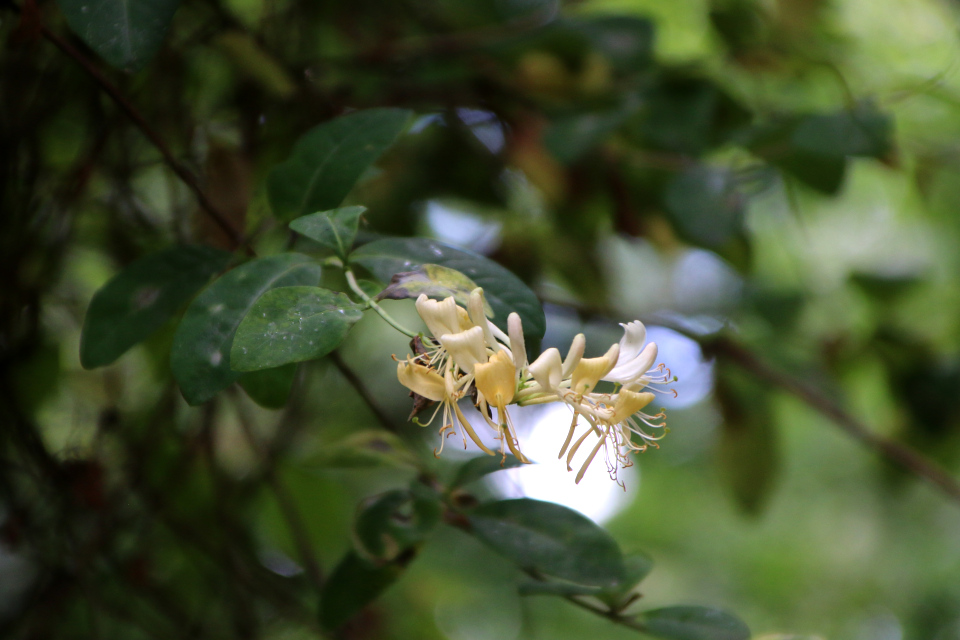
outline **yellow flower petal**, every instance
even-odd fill
[[[619,344],[613,344],[604,356],[597,358],[591,358],[581,359],[573,371],[571,379],[571,390],[579,394],[585,394],[591,392],[599,380],[607,374],[616,364],[619,352]]]
[[[398,361],[397,374],[400,383],[417,394],[434,401],[440,401],[444,399],[446,392],[444,378],[435,371],[423,365],[406,361]]]
[[[475,377],[475,384],[477,388],[487,401],[500,408],[510,403],[514,399],[516,367],[506,351],[498,351],[487,363],[477,364],[474,369]]]
[[[647,392],[643,392],[639,393],[627,390],[621,390],[617,395],[614,403],[613,412],[610,422],[612,424],[619,424],[634,414],[640,411],[648,405],[655,397],[653,393]]]

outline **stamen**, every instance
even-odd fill
[[[589,428],[574,444],[568,453],[566,460],[567,468],[568,471],[572,471],[570,464],[576,452],[585,440],[592,432]]]
[[[571,424],[569,428],[568,434],[564,442],[558,455],[558,459],[561,459],[566,451],[571,441],[575,431],[578,421],[579,414],[575,411],[573,417]]]
[[[600,449],[605,443],[605,439],[601,438],[595,446],[578,473],[575,479],[575,483],[578,484],[583,477],[588,467]]]

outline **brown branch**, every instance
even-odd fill
[[[960,482],[934,461],[907,446],[874,432],[813,386],[771,367],[746,348],[727,337],[700,341],[705,351],[726,358],[759,378],[779,387],[795,396],[814,409],[831,419],[839,428],[859,442],[905,470],[937,487],[947,496],[960,503]]]
[[[250,251],[247,239],[231,225],[228,219],[210,200],[202,189],[196,176],[175,157],[161,136],[156,132],[116,85],[101,72],[94,63],[68,41],[55,34],[44,24],[40,28],[43,36],[69,57],[79,64],[137,127],[160,153],[168,166],[193,192],[202,210],[221,228],[237,249],[244,248]]]
[[[318,592],[323,588],[324,579],[320,564],[313,550],[304,520],[293,498],[289,493],[277,474],[274,462],[275,457],[268,446],[257,437],[247,413],[235,388],[231,388],[230,392],[233,398],[242,431],[264,466],[263,477],[275,496],[306,572],[307,577]]]
[[[686,328],[659,319],[651,322],[666,326],[698,342],[705,353],[728,359],[757,377],[790,393],[812,408],[831,419],[840,429],[868,448],[874,451],[903,470],[936,486],[949,498],[960,504],[960,481],[937,463],[906,445],[876,433],[815,387],[770,366],[746,347],[726,336],[703,336],[691,332]],[[609,317],[609,310],[572,304],[561,301],[550,301],[551,304],[573,308],[582,314]]]
[[[382,427],[388,431],[396,433],[398,430],[397,426],[394,422],[378,405],[362,381],[346,364],[343,360],[338,351],[334,351],[329,356],[334,365],[366,403]]]

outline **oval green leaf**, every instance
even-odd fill
[[[205,402],[237,380],[241,374],[231,369],[230,352],[236,329],[253,304],[266,290],[283,286],[317,284],[321,275],[321,267],[308,257],[301,254],[289,253],[253,260],[226,273],[203,291],[189,307],[176,332],[171,353],[171,369],[188,404],[195,405]]]
[[[83,367],[89,369],[110,364],[129,349],[149,336],[177,313],[212,276],[226,267],[232,254],[205,246],[176,246],[144,257],[134,262],[115,276],[94,295],[86,314],[81,336],[80,360]]]
[[[501,458],[496,456],[492,457],[484,455],[473,458],[461,465],[449,486],[450,489],[455,489],[475,481],[489,474],[524,465],[515,457],[509,454],[501,463]]]
[[[352,206],[310,214],[297,218],[290,223],[289,227],[296,232],[307,237],[328,248],[334,250],[341,259],[345,260],[352,247],[358,228],[360,216],[366,211],[366,207],[360,206]]]
[[[620,583],[624,574],[621,550],[609,534],[589,519],[577,512],[557,504],[529,499],[516,499],[485,503],[468,514],[472,534],[480,540],[524,569],[583,585],[610,586]]]
[[[268,179],[268,196],[274,215],[282,221],[338,207],[363,173],[395,140],[406,126],[411,114],[408,110],[392,108],[379,108],[355,112],[316,126],[299,139],[288,159],[273,169]]]
[[[392,562],[378,565],[368,562],[352,551],[348,552],[334,570],[324,586],[320,600],[319,616],[321,625],[328,630],[335,630],[344,624],[376,598],[399,578],[404,568],[415,556],[415,551],[411,549]]]
[[[448,246],[438,241],[421,238],[387,238],[375,241],[357,248],[351,255],[351,261],[368,269],[383,282],[389,282],[396,273],[415,271],[425,264],[437,264],[460,272],[484,289],[485,296],[493,311],[492,321],[503,330],[507,330],[507,316],[514,311],[521,316],[525,336],[532,341],[539,341],[543,336],[545,329],[545,318],[542,306],[534,293],[516,276],[501,265],[478,254]]]
[[[749,640],[750,632],[745,623],[733,614],[719,609],[693,606],[674,606],[645,612],[640,616],[640,620],[646,625],[646,633],[655,637],[673,640]]]
[[[406,549],[423,541],[439,521],[441,512],[440,495],[415,482],[411,490],[394,490],[369,499],[361,507],[356,520],[354,529],[356,550],[364,557],[379,561],[392,560]]]
[[[72,30],[106,61],[116,68],[128,71],[136,71],[143,67],[159,49],[179,4],[179,0],[56,0]]]
[[[692,241],[703,246],[714,248],[724,245],[742,232],[746,199],[738,189],[736,178],[729,170],[701,165],[697,165],[678,174],[668,183],[664,196],[665,207],[679,230]]]
[[[349,330],[362,316],[362,307],[352,302],[345,294],[318,287],[306,286],[290,286],[269,290],[256,301],[237,329],[230,354],[232,368],[236,371],[254,371],[323,357],[339,346]]]

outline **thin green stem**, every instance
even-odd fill
[[[396,321],[375,301],[366,294],[359,285],[352,271],[349,267],[344,267],[344,274],[351,289],[365,302],[368,307],[373,309],[392,327],[411,338],[415,338],[418,334],[412,332],[401,325]]]

